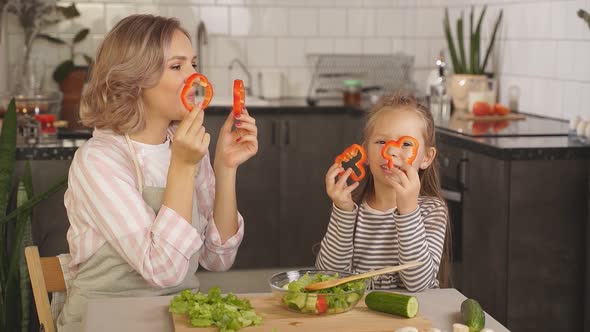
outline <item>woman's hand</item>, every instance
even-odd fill
[[[174,135],[174,139],[172,145],[172,161],[184,165],[188,165],[192,166],[197,164],[207,152],[210,141],[210,136],[203,127],[204,111],[199,107],[195,107],[192,111],[185,114],[184,118],[180,123]]]
[[[353,169],[349,168],[336,180],[339,173],[345,170],[336,163],[329,168],[325,179],[326,185],[326,190],[328,195],[335,205],[337,207],[342,210],[350,212],[354,210],[355,204],[352,198],[352,191],[358,187],[359,183],[357,182],[349,186],[347,184],[347,180],[353,171]]]
[[[258,142],[257,137],[258,131],[255,119],[249,115],[245,107],[241,113],[236,119],[231,111],[221,129],[217,144],[214,165],[215,170],[221,167],[227,169],[237,169],[237,167],[255,155],[258,150]],[[236,130],[231,129],[235,123]]]
[[[387,177],[390,183],[393,187],[396,193],[396,201],[398,212],[401,214],[408,214],[414,211],[417,207],[421,184],[420,183],[420,179],[417,170],[415,169],[404,160],[401,166],[401,170],[395,167],[392,169],[393,175]]]

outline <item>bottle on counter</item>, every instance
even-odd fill
[[[451,98],[447,91],[446,83],[445,69],[446,65],[443,51],[441,51],[437,60],[436,63],[438,73],[438,77],[434,80],[428,82],[429,86],[430,104],[430,110],[434,118],[435,122],[446,121],[450,120],[451,110]]]
[[[344,80],[343,85],[344,85],[343,98],[344,105],[351,106],[360,107],[361,103],[361,93],[363,82],[357,79],[347,79],[349,80]]]

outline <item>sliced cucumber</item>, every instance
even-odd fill
[[[352,293],[348,295],[346,299],[348,303],[352,304],[353,303],[357,302],[360,298],[360,295],[356,293]]]
[[[381,291],[373,291],[366,296],[365,301],[368,308],[373,310],[396,315],[409,318],[415,317],[418,311],[418,302],[416,298],[412,296]]]
[[[305,306],[305,309],[310,312],[315,312],[316,308],[317,299],[317,295],[313,294],[308,294]]]

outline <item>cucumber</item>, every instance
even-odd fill
[[[360,299],[360,295],[356,293],[352,293],[348,295],[346,299],[348,303],[355,303]]]
[[[305,305],[307,297],[307,295],[305,294],[298,294],[294,300],[293,299],[293,303],[298,307],[296,308],[302,309]]]
[[[479,303],[473,299],[467,299],[461,303],[461,313],[464,324],[469,327],[469,332],[478,332],[482,330],[485,326],[485,314]]]
[[[308,294],[306,303],[305,308],[307,311],[311,312],[315,312],[316,308],[317,299],[317,295],[313,294]]]
[[[377,311],[396,315],[409,318],[415,317],[418,311],[418,302],[416,298],[412,296],[381,291],[372,291],[365,297],[365,303],[369,309]]]

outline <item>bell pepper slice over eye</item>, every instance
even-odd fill
[[[367,160],[365,151],[363,147],[357,144],[353,144],[346,149],[343,153],[336,157],[335,163],[342,167],[342,163],[350,161],[356,157],[360,152],[360,158],[353,164],[358,170],[358,175],[353,169],[353,173],[351,173],[350,177],[352,180],[357,182],[362,180],[365,176],[364,164]],[[340,175],[344,173],[345,172],[341,172]]]
[[[382,157],[388,161],[388,166],[391,170],[394,166],[394,157],[389,152],[389,148],[392,147],[403,149],[405,144],[408,143],[411,148],[409,157],[407,159],[408,164],[412,165],[417,155],[419,145],[418,141],[414,138],[410,136],[404,136],[396,140],[391,140],[387,142],[383,147],[381,151]]]
[[[244,85],[242,80],[236,79],[235,81],[234,79],[233,90],[233,107],[232,109],[235,117],[242,113],[242,110],[245,105],[245,92]]]
[[[195,84],[197,84],[205,89],[205,94],[202,103],[202,109],[205,109],[209,104],[213,96],[213,89],[211,84],[207,78],[203,75],[199,73],[195,73],[188,77],[183,88],[181,95],[181,100],[184,106],[188,111],[192,111],[196,105],[196,103],[194,99],[196,91]],[[193,96],[189,96],[190,93]]]

